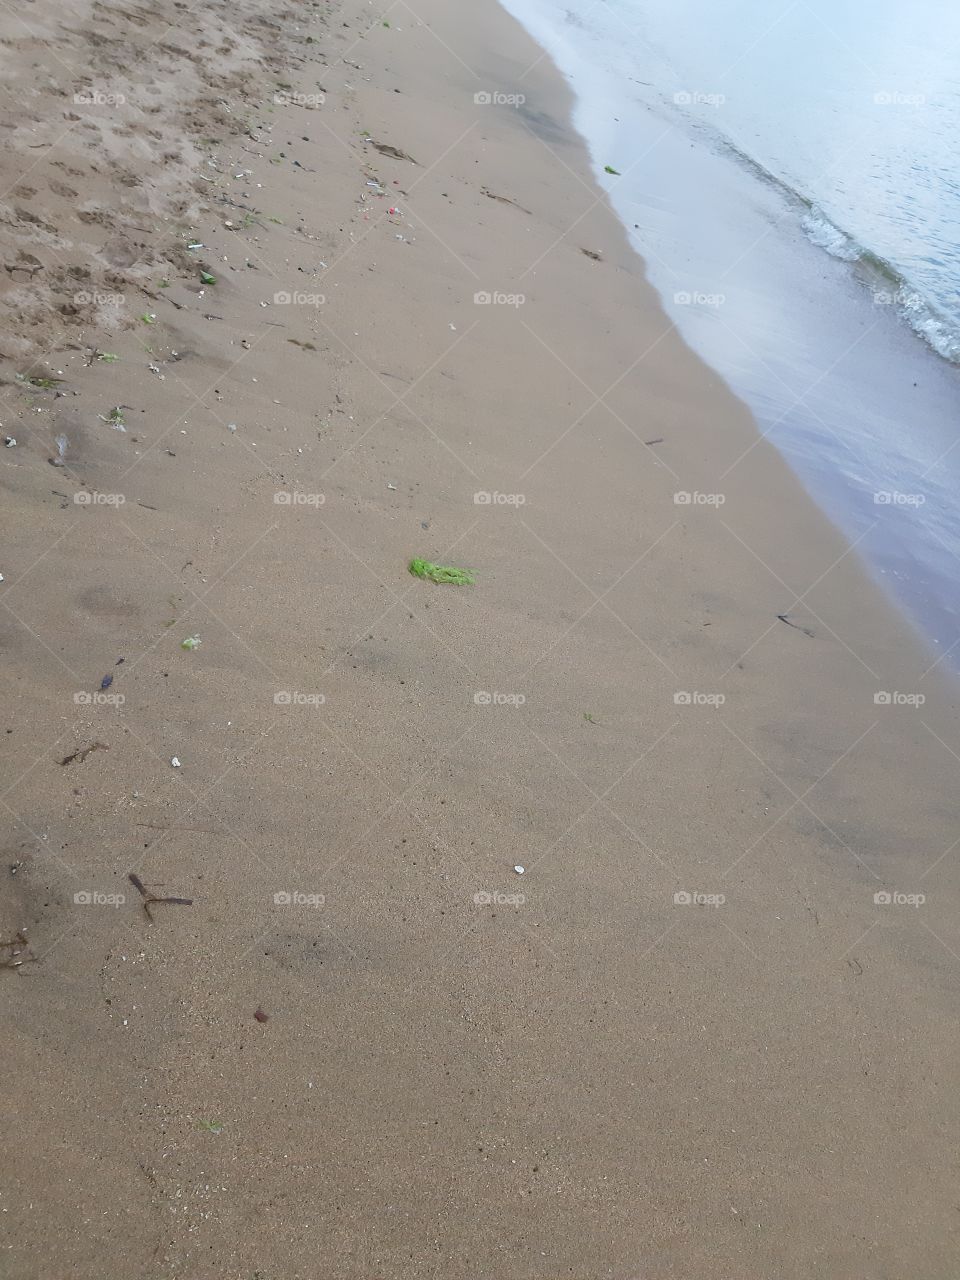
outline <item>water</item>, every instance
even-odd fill
[[[577,92],[576,124],[665,305],[687,339],[750,405],[761,427],[940,652],[960,666],[960,437],[960,11],[935,0],[803,0],[781,6],[759,0],[568,0],[564,10],[545,0],[506,0],[506,6],[550,52]]]

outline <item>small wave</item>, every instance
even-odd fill
[[[897,310],[902,319],[941,356],[954,363],[960,363],[960,334],[943,320],[919,293],[901,290],[902,296],[897,299]]]
[[[936,308],[905,279],[893,265],[856,241],[833,223],[809,197],[772,171],[709,122],[700,118],[692,120],[683,112],[687,127],[707,136],[715,149],[724,153],[762,182],[778,191],[787,204],[797,213],[802,230],[810,242],[840,261],[859,264],[854,270],[864,273],[866,284],[874,291],[874,302],[894,304],[899,317],[940,356],[960,365],[960,331],[942,316]],[[661,107],[671,114],[677,113],[676,97],[672,102],[662,95]],[[878,281],[882,291],[877,293]]]
[[[844,261],[853,262],[861,258],[863,251],[860,246],[825,217],[820,210],[814,207],[801,219],[801,226],[812,243],[823,249],[832,256]]]
[[[884,289],[874,291],[874,303],[894,305],[898,316],[940,356],[954,363],[960,363],[960,333],[943,318],[926,298],[909,284],[891,264],[863,247],[837,227],[816,206],[811,206],[801,220],[802,229],[813,244],[842,261],[865,263],[875,277],[879,276],[885,283]]]

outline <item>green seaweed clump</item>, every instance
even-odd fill
[[[419,558],[413,558],[409,565],[409,572],[415,576],[438,583],[451,583],[459,585],[473,584],[475,580],[472,574],[465,570],[451,566],[441,566]]]

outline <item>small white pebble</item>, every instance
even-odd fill
[[[523,875],[526,869],[521,865],[514,865],[514,871],[519,875]]]
[[[175,756],[171,758],[171,765],[175,768],[181,768],[181,763],[178,757]]]

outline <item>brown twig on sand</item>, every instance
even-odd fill
[[[532,216],[531,211],[518,204],[515,200],[492,192],[485,187],[481,187],[482,194],[488,198],[503,203],[511,205],[517,208],[528,215]]]
[[[184,309],[184,305],[175,301],[174,299],[165,294],[158,294],[148,289],[142,285],[137,286],[142,293],[153,301],[157,302],[164,301],[169,303],[179,310]]]
[[[148,919],[153,924],[153,917],[149,909],[151,905],[161,904],[172,905],[193,905],[193,899],[170,896],[157,896],[148,890],[136,873],[128,873],[128,878],[140,894],[143,900],[143,908]]]
[[[371,138],[367,141],[379,152],[389,157],[410,162],[419,167],[419,163],[413,157],[389,144],[381,143]]]

